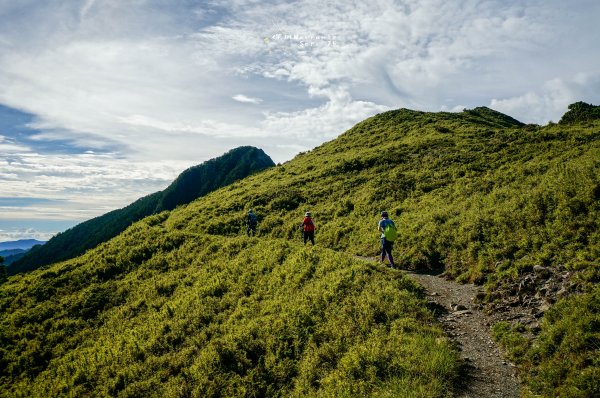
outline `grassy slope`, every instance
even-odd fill
[[[576,273],[587,298],[593,295],[591,286],[597,281],[600,244],[598,223],[600,124],[530,127],[484,108],[458,114],[393,111],[365,120],[335,140],[278,167],[240,181],[181,208],[139,222],[122,235],[82,257],[27,276],[13,278],[1,289],[2,332],[2,383],[12,389],[37,395],[65,392],[133,395],[151,391],[160,394],[233,395],[274,394],[277,387],[286,395],[388,395],[441,396],[452,381],[459,363],[435,327],[417,288],[396,273],[359,264],[339,252],[370,255],[379,249],[375,227],[380,209],[389,209],[402,235],[395,249],[399,263],[408,266],[445,265],[448,273],[460,279],[486,282],[490,288],[538,263],[549,265],[563,264]],[[590,322],[553,335],[557,324],[550,319],[543,323],[540,340],[554,344],[530,357],[533,391],[556,391],[573,381],[573,375],[583,369],[592,377],[599,367],[593,339],[579,345],[576,355],[592,358],[581,363],[572,360],[560,377],[537,371],[570,350],[561,343]],[[310,209],[316,218],[318,247],[313,250],[300,247],[298,226],[303,212]],[[244,216],[250,206],[259,213],[261,240],[239,237]],[[597,391],[583,381],[573,388]],[[567,299],[565,307],[578,305],[575,299]]]
[[[305,248],[285,240],[236,237],[227,239],[166,230],[155,217],[139,223],[108,244],[80,258],[34,274],[15,277],[4,289],[3,306],[3,348],[3,390],[14,396],[96,395],[143,396],[363,396],[444,396],[456,374],[457,358],[425,307],[419,288],[396,272],[383,270],[325,248]]]

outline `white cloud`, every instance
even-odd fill
[[[235,101],[236,101],[244,103],[259,104],[264,101],[262,99],[255,97],[249,97],[245,95],[241,94],[237,94],[232,97]]]
[[[0,135],[0,153],[9,154],[27,152],[30,150],[26,147],[18,144],[14,142],[15,141],[7,137]]]
[[[565,80],[558,78],[547,81],[539,90],[531,91],[510,98],[500,99],[492,99],[489,107],[510,115],[526,123],[537,123],[544,124],[549,121],[558,122],[560,118],[567,110],[568,105],[576,101],[593,102],[598,100],[597,95],[600,90],[600,74],[578,74]]]
[[[344,129],[374,114],[389,110],[388,107],[375,104],[371,102],[353,101],[345,89],[341,89],[337,92],[328,90],[322,92],[330,98],[323,106],[311,108],[296,112],[281,112],[267,115],[265,120],[262,124],[264,130],[270,132],[285,131],[287,136],[294,136],[301,140],[307,140],[315,145],[339,135]]]
[[[96,0],[86,0],[82,7],[81,8],[80,13],[80,17],[81,19],[85,18],[96,2]]]
[[[173,133],[196,134],[208,136],[227,137],[232,136],[241,138],[246,135],[255,136],[263,135],[262,134],[247,126],[231,124],[209,119],[201,120],[179,121],[176,120],[168,121],[159,120],[150,116],[140,115],[131,115],[127,117],[120,118],[121,121],[130,126],[146,128],[153,130],[158,130],[167,133]]]
[[[90,133],[121,144],[124,151],[133,150],[161,158],[173,156],[166,139],[161,136],[147,139],[148,134],[191,132],[219,137],[259,137],[265,135],[258,127],[281,115],[283,124],[291,111],[296,119],[305,117],[303,124],[310,124],[328,107],[309,103],[311,97],[331,101],[333,108],[338,100],[330,96],[342,93],[352,101],[374,103],[373,109],[404,106],[430,110],[453,108],[460,104],[475,106],[489,103],[494,98],[510,98],[537,89],[548,80],[574,74],[572,68],[559,73],[547,73],[544,64],[559,32],[563,33],[573,22],[558,17],[565,8],[557,2],[531,2],[526,5],[493,1],[463,1],[459,3],[408,1],[402,3],[382,0],[369,4],[344,2],[325,4],[319,1],[282,4],[266,4],[231,1],[222,4],[229,12],[218,23],[195,31],[187,24],[175,25],[182,16],[173,11],[173,16],[152,2],[145,5],[129,5],[138,13],[124,12],[128,7],[111,1],[88,1],[77,9],[82,17],[76,24],[46,38],[39,38],[39,31],[26,31],[37,45],[35,53],[25,48],[0,53],[0,102],[38,115],[37,128],[58,130],[75,142],[100,147],[101,142],[90,142]],[[284,81],[289,88],[303,87],[308,97],[298,103],[293,111],[279,109],[272,93],[249,96],[240,93],[240,88],[256,94],[269,85],[268,80]],[[322,115],[340,132],[357,120]],[[69,19],[63,10],[57,9],[48,15],[48,22]],[[157,130],[140,131],[147,123],[131,123],[136,120],[158,120]],[[195,10],[200,21],[216,13],[210,6]],[[171,23],[156,26],[153,32],[140,25],[164,20]],[[571,18],[584,15],[571,7]],[[261,103],[261,109],[242,106]],[[51,139],[54,135],[39,135],[38,139]],[[204,148],[212,152],[220,146],[213,145]],[[111,29],[100,29],[109,20]],[[286,135],[287,130],[279,130],[278,136]],[[198,146],[193,138],[189,146]]]
[[[3,188],[1,196],[15,198],[45,198],[44,202],[29,206],[8,206],[0,207],[0,219],[30,219],[35,218],[57,220],[86,220],[128,204],[145,195],[165,188],[181,171],[190,166],[189,162],[135,162],[108,154],[56,155],[49,156],[31,152],[8,158],[0,155],[0,184]]]
[[[43,241],[47,241],[59,231],[53,232],[40,231],[33,228],[24,228],[22,229],[0,230],[0,242],[14,241],[24,239],[34,239]]]

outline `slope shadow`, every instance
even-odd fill
[[[458,369],[458,373],[456,379],[454,383],[454,391],[457,397],[462,395],[459,393],[470,393],[474,394],[477,392],[473,390],[473,382],[477,380],[476,373],[477,368],[472,364],[470,358],[462,358],[460,365]],[[467,395],[470,396],[478,396],[476,395]]]

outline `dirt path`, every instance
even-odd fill
[[[412,278],[418,281],[426,290],[428,299],[436,310],[439,319],[444,326],[447,334],[457,345],[465,364],[462,377],[462,385],[457,393],[457,397],[466,398],[482,397],[489,398],[520,398],[520,384],[516,374],[516,368],[503,357],[496,343],[492,340],[490,326],[494,321],[480,310],[472,302],[478,290],[473,284],[460,284],[447,280],[432,272],[427,273],[403,271]],[[373,261],[375,259],[361,257],[366,260]]]

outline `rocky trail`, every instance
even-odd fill
[[[497,344],[491,338],[491,327],[498,319],[486,314],[474,301],[479,289],[471,284],[460,284],[441,277],[440,272],[431,271],[419,272],[402,270],[410,277],[416,280],[425,288],[428,298],[439,320],[443,325],[448,336],[456,345],[464,362],[462,380],[457,396],[463,398],[483,397],[488,398],[520,398],[520,384],[514,365],[504,358]],[[365,260],[376,261],[371,257],[359,257]]]
[[[473,302],[478,291],[477,287],[471,284],[460,284],[445,279],[434,273],[420,273],[405,271],[411,278],[416,280],[426,289],[429,301],[439,310],[438,318],[444,326],[447,334],[456,344],[465,363],[462,387],[457,397],[516,398],[520,396],[520,386],[515,367],[503,357],[498,347],[491,337],[491,327],[495,321],[481,310]]]

